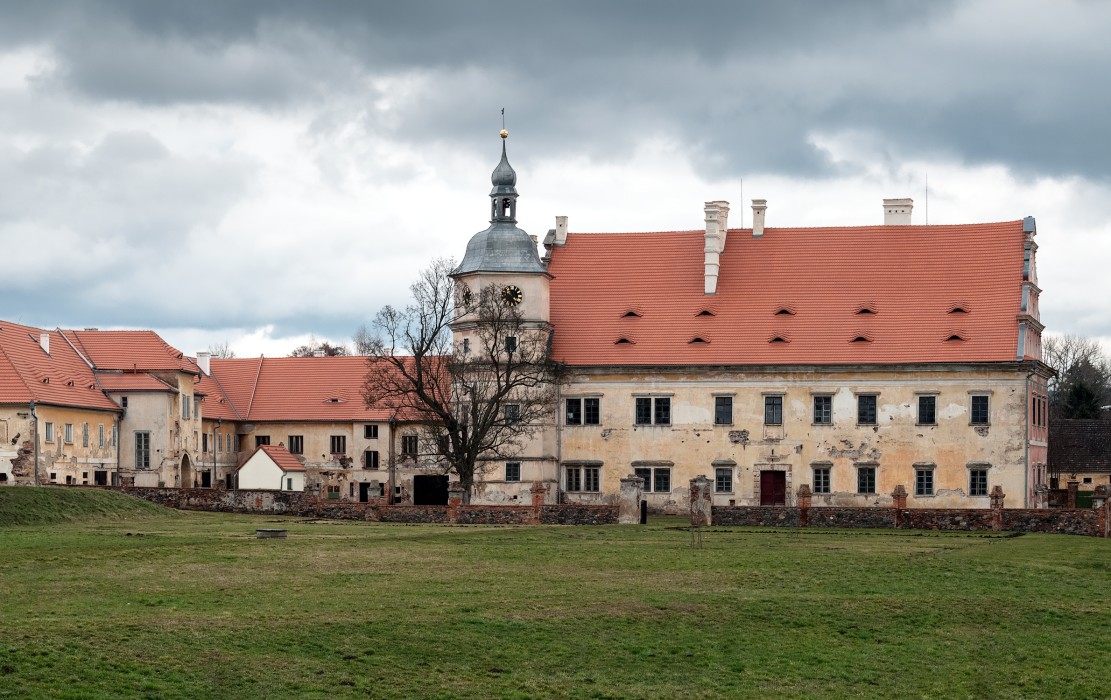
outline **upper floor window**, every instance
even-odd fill
[[[872,494],[876,493],[876,467],[858,467],[857,474],[857,492],[860,494]]]
[[[858,404],[858,424],[863,425],[877,425],[877,396],[873,394],[863,394],[857,396]]]
[[[510,482],[519,482],[521,479],[521,462],[507,462],[505,465],[505,481]]]
[[[973,425],[985,425],[989,424],[989,395],[973,395],[971,398],[971,408],[970,423]]]
[[[671,408],[670,397],[636,397],[635,406],[635,421],[637,425],[669,425],[671,421]]]
[[[516,352],[518,345],[518,341],[516,336],[507,336],[505,339],[505,350],[507,354],[512,354]]]
[[[73,444],[73,425],[68,423],[64,424],[64,442],[67,444]]]
[[[135,464],[137,468],[145,469],[150,467],[151,446],[150,443],[150,432],[146,431],[137,431],[135,434]]]
[[[932,425],[936,424],[936,395],[920,395],[918,398],[918,418],[917,423],[921,425]]]
[[[270,445],[270,435],[258,435],[255,437],[256,447],[260,447],[266,445]]]
[[[817,395],[813,397],[813,424],[832,424],[832,396],[826,395]]]
[[[105,447],[106,437],[105,426],[101,423],[98,427],[98,447],[102,449]]]
[[[89,424],[87,423],[83,423],[82,432],[82,446],[86,448],[89,447]]]
[[[596,425],[600,424],[600,398],[568,398],[565,403],[566,407],[566,425]]]
[[[182,420],[190,420],[190,407],[191,403],[188,397],[183,395],[181,398],[182,414]]]
[[[402,435],[402,454],[408,456],[416,456],[418,449],[418,439],[416,435]]]
[[[43,438],[44,442],[54,442],[54,422],[44,422],[44,436]]]
[[[378,433],[379,425],[364,425],[364,439],[378,439]]]
[[[366,450],[364,453],[364,468],[370,470],[377,470],[380,466],[380,459],[379,452],[375,450]]]
[[[521,408],[518,403],[504,404],[504,419],[506,424],[515,424],[520,422],[521,418]]]
[[[346,435],[332,435],[330,438],[330,450],[332,454],[342,454],[346,453]]]
[[[303,454],[304,450],[303,439],[303,435],[288,435],[287,442],[289,452],[293,454]]]
[[[715,425],[731,425],[733,422],[733,396],[715,396],[715,414],[714,421]]]
[[[778,395],[764,397],[764,421],[765,425],[782,425],[783,421],[783,396]]]

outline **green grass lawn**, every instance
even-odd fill
[[[782,531],[728,528],[705,530],[703,549],[692,549],[681,520],[659,520],[645,527],[455,527],[297,521],[263,517],[144,511],[140,517],[0,527],[0,697],[301,698],[363,697],[658,698],[810,697],[817,698],[1111,698],[1111,540],[1032,534],[1020,537],[877,531]],[[288,527],[288,540],[256,540],[257,527]]]

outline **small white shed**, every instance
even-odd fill
[[[238,488],[295,491],[305,491],[305,467],[283,446],[262,445],[238,469]]]

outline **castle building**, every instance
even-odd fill
[[[469,289],[496,284],[528,322],[551,333],[553,359],[565,366],[555,418],[520,455],[488,470],[474,500],[503,503],[516,482],[547,482],[552,500],[599,503],[615,499],[622,477],[639,475],[650,507],[661,512],[686,508],[689,479],[704,474],[713,480],[715,504],[789,505],[802,484],[810,485],[816,505],[887,505],[896,486],[907,489],[909,507],[988,507],[991,488],[1001,485],[1010,507],[1045,506],[1048,368],[1041,360],[1034,218],[977,225],[911,226],[912,200],[884,199],[884,225],[854,227],[782,228],[767,226],[767,201],[752,200],[752,228],[729,228],[727,201],[706,202],[701,230],[638,233],[580,233],[568,231],[568,217],[557,217],[540,258],[534,239],[516,226],[517,182],[503,145],[502,159],[493,174],[491,227],[473,236],[454,278]],[[456,343],[467,343],[472,329],[457,323]]]

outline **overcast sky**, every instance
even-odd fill
[[[881,224],[883,197],[913,196],[916,223],[929,223],[964,223],[1037,217],[1042,319],[1050,330],[1111,339],[1111,3],[1092,1],[842,2],[416,2],[0,2],[0,219],[2,319],[46,327],[152,328],[188,354],[225,341],[241,356],[284,355],[310,337],[343,343],[384,304],[404,304],[415,273],[435,256],[461,257],[469,236],[487,226],[489,177],[500,155],[500,108],[506,109],[510,159],[518,173],[520,226],[541,238],[559,215],[569,215],[571,231],[698,229],[704,200],[731,201],[731,226],[751,225],[748,199],[768,198],[768,227]]]

